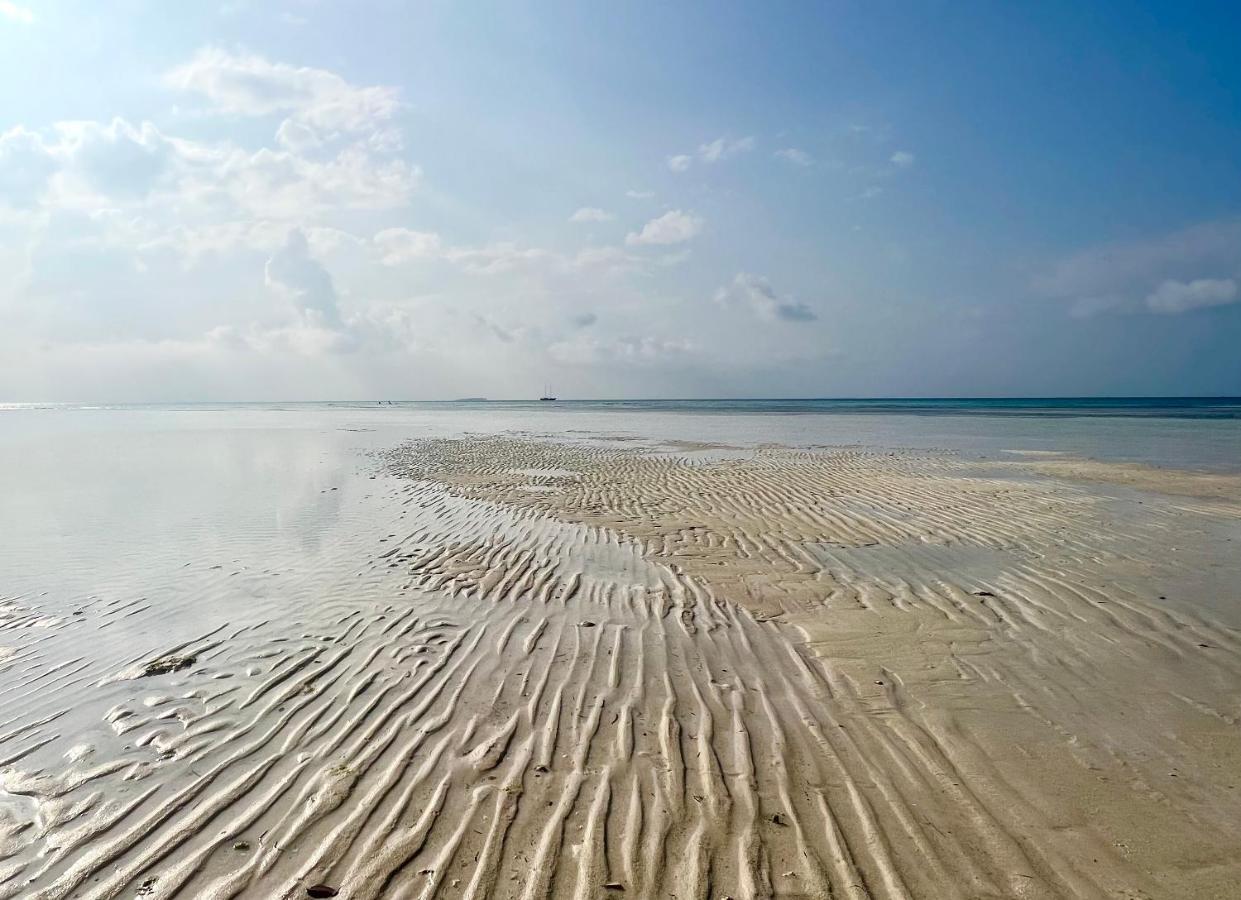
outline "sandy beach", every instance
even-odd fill
[[[1241,900],[1241,3],[520,2],[0,0],[0,900]]]
[[[13,897],[878,898],[1232,898],[1241,883],[1241,477],[1030,454],[980,460],[955,451],[645,437],[594,432],[405,436],[335,428],[349,462],[300,486],[299,502],[334,524],[296,530],[286,547],[255,543],[296,523],[280,452],[263,464],[278,514],[198,528],[189,502],[143,537],[96,549],[67,541],[44,573],[28,560],[43,537],[13,538],[26,567],[0,586],[0,896]],[[116,504],[141,504],[140,491],[125,486]],[[159,533],[190,531],[172,552]]]

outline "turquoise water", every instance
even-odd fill
[[[1091,416],[1208,419],[1241,419],[1241,397],[1133,397],[1125,398],[886,398],[858,399],[680,399],[582,400],[567,399],[548,402],[533,400],[492,401],[480,399],[441,401],[362,400],[350,401],[151,404],[0,404],[1,409],[220,409],[372,408],[389,406],[410,409],[501,409],[506,410],[545,409],[670,412],[698,414],[760,413],[777,414],[859,414],[1078,417]]]
[[[1241,472],[1241,398],[1128,398],[1124,399],[919,400],[722,400],[355,402],[79,406],[50,404],[11,404],[0,408],[0,464],[64,452],[63,441],[86,451],[86,465],[92,445],[116,453],[127,441],[138,447],[167,432],[205,436],[255,430],[303,432],[312,443],[329,434],[356,447],[388,446],[412,437],[448,437],[466,434],[515,434],[588,440],[597,435],[657,441],[698,441],[745,448],[765,443],[795,446],[851,446],[948,450],[983,458],[1011,458],[1014,453],[1037,452],[1205,471]]]

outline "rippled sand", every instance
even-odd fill
[[[1241,493],[1232,479],[1214,475],[1209,490],[1161,492],[1158,477],[1038,461],[984,466],[949,454],[770,448],[752,452],[683,443],[654,452],[623,441],[421,440],[378,453],[355,477],[376,495],[368,519],[306,571],[246,570],[200,560],[158,587],[182,600],[88,599],[50,614],[39,595],[14,596],[0,604],[0,897],[61,897],[875,897],[1236,897],[1241,879],[1241,562]],[[125,656],[127,622],[157,622],[172,609],[192,618],[196,636]],[[219,596],[250,590],[254,610],[213,613]]]

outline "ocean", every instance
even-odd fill
[[[1241,472],[1241,397],[1202,398],[815,399],[483,401],[350,401],[156,404],[0,404],[0,445],[45,436],[178,430],[299,429],[309,432],[352,430],[359,444],[390,443],[412,436],[514,433],[582,436],[592,432],[656,440],[702,441],[744,447],[765,443],[949,450],[984,458],[1003,458],[1022,453],[1051,453],[1112,462],[1128,462],[1199,471]]]

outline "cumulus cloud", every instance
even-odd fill
[[[640,232],[630,232],[625,239],[628,245],[667,245],[685,242],[699,234],[705,221],[693,214],[676,209],[668,212],[646,223]]]
[[[569,217],[569,221],[575,223],[598,223],[610,221],[615,217],[603,209],[592,207],[582,207],[577,210]]]
[[[323,266],[311,256],[309,244],[304,233],[296,228],[289,231],[285,244],[268,259],[265,268],[265,281],[268,287],[291,302],[298,314],[307,324],[321,326],[333,330],[339,330],[343,324],[338,304],[338,295],[331,276]]]
[[[18,126],[0,135],[0,204],[12,207],[25,207],[32,204],[40,198],[46,188],[48,180],[58,166],[49,149],[38,134]]]
[[[767,279],[761,276],[743,272],[736,275],[731,284],[716,290],[715,303],[726,306],[735,305],[745,306],[763,319],[790,321],[813,321],[819,317],[806,303],[778,296]]]
[[[689,169],[692,163],[692,157],[688,155],[681,154],[667,157],[667,165],[669,169],[675,172],[683,172]]]
[[[263,148],[252,152],[227,144],[211,144],[167,136],[151,124],[114,119],[110,122],[86,121],[59,122],[44,135],[17,128],[0,135],[0,204],[27,207],[41,201],[48,206],[99,209],[144,205],[164,207],[180,221],[192,214],[213,215],[242,213],[263,218],[301,219],[327,209],[383,209],[404,204],[420,180],[421,170],[399,159],[378,159],[361,145],[350,145],[325,158],[312,159],[286,150]]]
[[[392,266],[415,260],[433,259],[442,255],[443,247],[439,234],[431,232],[423,232],[402,228],[392,228],[380,231],[373,238],[374,243],[379,250],[381,262],[385,265]]]
[[[117,117],[107,124],[91,121],[57,123],[56,128],[60,138],[54,152],[69,173],[78,175],[90,187],[106,195],[139,196],[147,194],[170,170],[185,148],[179,147],[148,121],[137,126]]]
[[[303,153],[314,149],[322,145],[323,140],[316,130],[304,124],[291,119],[285,119],[276,131],[276,139],[279,144],[292,152]]]
[[[327,160],[312,160],[294,153],[264,148],[252,153],[234,149],[209,168],[199,168],[184,184],[186,189],[206,199],[228,197],[239,207],[259,216],[296,219],[328,209],[386,209],[404,205],[421,180],[421,170],[400,160],[378,160],[360,147],[351,145]]]
[[[1146,305],[1153,312],[1164,314],[1178,314],[1201,308],[1228,305],[1238,301],[1238,285],[1234,279],[1212,279],[1202,278],[1186,282],[1171,280],[1164,281],[1146,297]]]
[[[902,169],[911,167],[914,163],[916,158],[913,153],[903,150],[898,150],[891,155],[890,162],[895,166]]]
[[[793,147],[776,150],[774,154],[775,157],[799,166],[806,167],[812,165],[814,161],[810,154],[803,150]]]
[[[317,138],[372,130],[394,115],[400,106],[397,89],[384,86],[357,87],[337,74],[326,70],[271,62],[258,55],[232,52],[216,47],[202,48],[189,62],[170,70],[165,77],[166,83],[175,89],[201,94],[216,111],[226,114],[255,117],[283,114],[288,116],[289,130],[282,124],[283,139],[304,142],[312,135]]]
[[[43,198],[50,187],[55,187],[56,205],[75,205],[101,197],[131,198],[145,196],[172,168],[183,149],[148,122],[136,125],[118,118],[108,123],[93,121],[70,121],[56,123],[48,134],[40,134],[18,127],[0,135],[0,200],[14,206],[28,206]]]

